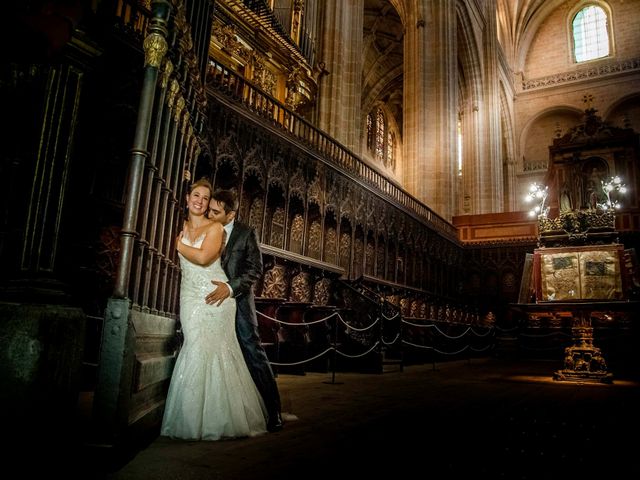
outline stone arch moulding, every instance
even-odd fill
[[[640,92],[636,92],[629,94],[625,95],[617,99],[612,102],[605,108],[601,109],[602,117],[603,121],[606,122],[612,123],[611,115],[620,107],[627,103],[631,103],[640,104]]]
[[[518,148],[520,159],[524,154],[526,145],[526,141],[532,127],[538,121],[546,117],[561,113],[570,114],[576,114],[581,118],[585,111],[577,107],[569,105],[556,105],[542,110],[531,116],[531,117],[523,126],[518,137]],[[520,169],[522,166],[521,161],[520,163]],[[552,139],[550,139],[551,144]]]
[[[539,0],[537,7],[531,7],[532,12],[527,21],[522,28],[521,35],[521,39],[517,47],[516,59],[514,67],[514,71],[519,72],[524,72],[527,57],[531,46],[539,28],[548,17],[558,8],[564,4],[567,0]]]

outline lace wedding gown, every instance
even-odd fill
[[[184,339],[184,343],[176,361],[168,393],[160,435],[176,438],[199,440],[216,440],[227,437],[240,437],[257,435],[266,432],[264,404],[246,366],[235,332],[236,299],[228,298],[219,306],[205,304],[204,298],[213,288],[211,279],[228,281],[219,260],[206,267],[193,264],[179,254],[182,278],[180,289],[180,318]],[[203,243],[204,235],[192,244],[183,236],[182,241],[187,245],[198,247]]]

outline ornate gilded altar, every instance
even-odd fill
[[[588,104],[584,117],[584,123],[557,137],[549,148],[550,160],[544,186],[532,183],[527,199],[536,203],[531,212],[538,220],[538,247],[528,259],[524,268],[520,299],[514,308],[526,315],[528,325],[534,325],[543,318],[557,324],[569,319],[571,326],[572,344],[564,349],[563,368],[554,373],[555,381],[610,382],[611,378],[602,350],[594,345],[594,330],[591,318],[627,318],[638,306],[633,297],[637,295],[635,255],[633,250],[626,250],[619,240],[616,228],[616,215],[625,192],[624,178],[632,180],[632,184],[637,185],[637,179],[631,164],[637,156],[637,135],[629,129],[616,128],[603,122],[590,105],[593,99],[589,94],[584,101]]]
[[[591,318],[613,318],[628,317],[630,313],[638,309],[638,302],[629,298],[629,277],[631,273],[628,261],[628,254],[623,245],[614,243],[558,247],[540,247],[534,251],[530,278],[522,280],[530,282],[533,303],[523,303],[515,305],[515,309],[525,314],[529,324],[534,324],[542,319],[568,319],[571,326],[572,344],[564,349],[563,368],[554,372],[554,379],[560,381],[595,382],[612,382],[612,374],[608,372],[604,353],[594,343],[594,330]]]

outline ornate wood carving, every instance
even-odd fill
[[[270,233],[269,244],[275,247],[283,248],[284,244],[284,233],[285,213],[283,207],[277,207],[273,214]]]
[[[339,265],[344,268],[348,269],[349,265],[350,254],[351,248],[351,236],[348,232],[344,232],[340,234],[339,255]],[[360,244],[360,248],[362,248],[362,244]]]
[[[368,241],[366,246],[365,253],[365,271],[367,275],[374,275],[375,247],[373,241]]]
[[[376,250],[376,275],[380,278],[384,278],[385,272],[385,254],[386,250],[384,242],[379,240]]]
[[[269,298],[287,298],[288,284],[288,279],[286,273],[286,268],[282,265],[274,265],[273,267],[266,271],[263,277],[263,284],[262,297]]]
[[[288,176],[281,157],[277,156],[269,167],[268,180],[268,184],[271,186],[279,186],[285,192],[286,188]]]
[[[258,238],[262,238],[262,223],[264,212],[264,203],[262,198],[255,198],[252,203],[250,209],[248,224],[253,227],[256,231]]]
[[[240,149],[234,134],[229,134],[221,139],[216,149],[216,159],[215,157],[216,169],[225,164],[231,167],[232,171],[236,176],[239,175],[240,169],[240,165],[238,160],[240,157]]]
[[[309,231],[308,240],[307,254],[313,258],[320,259],[321,251],[321,241],[322,229],[319,220],[315,220],[311,223]]]
[[[307,190],[307,185],[302,168],[298,166],[289,181],[289,195],[292,197],[296,197],[304,203],[306,195],[305,194]]]
[[[259,146],[256,145],[248,151],[244,159],[244,177],[245,181],[249,177],[253,176],[258,180],[263,189],[265,187],[267,175],[264,163],[261,157],[261,151]]]
[[[290,300],[296,302],[305,302],[310,303],[311,301],[310,274],[308,273],[310,272],[302,271],[294,276],[291,281],[291,291]]]
[[[324,174],[323,168],[319,166],[315,172],[315,176],[313,180],[309,186],[307,196],[309,202],[313,202],[320,206],[324,204]]]
[[[324,259],[326,262],[336,264],[337,262],[336,254],[337,248],[337,236],[336,229],[330,226],[325,232],[324,255]]]
[[[313,303],[316,305],[328,305],[330,300],[331,288],[332,282],[327,278],[322,278],[314,285],[313,296]]]
[[[296,214],[293,219],[291,226],[290,232],[290,238],[289,249],[295,253],[302,254],[303,246],[304,222],[304,217],[300,214]]]

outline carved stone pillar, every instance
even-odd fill
[[[457,70],[456,31],[456,3],[445,0],[438,0],[431,2],[419,2],[417,9],[408,11],[405,26],[404,49],[404,99],[403,112],[404,118],[403,139],[405,166],[403,182],[407,190],[446,219],[450,219],[454,213],[456,195],[453,183],[457,175],[455,157],[457,110],[456,106]]]
[[[364,0],[356,0],[346,2],[339,0],[327,0],[324,10],[324,29],[322,41],[323,49],[317,60],[324,62],[324,71],[328,73],[320,79],[318,109],[319,114],[318,127],[345,145],[356,153],[360,151],[360,137],[361,117],[360,112],[361,98]]]

